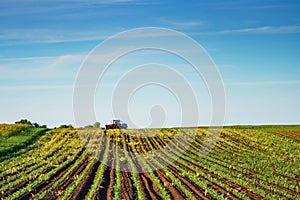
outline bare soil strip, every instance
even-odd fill
[[[133,182],[131,178],[130,179],[131,174],[127,172],[121,172],[121,178],[122,176],[121,183],[121,197],[122,199],[126,199],[131,200],[129,199],[134,199],[134,194],[136,194],[136,189],[133,185]]]
[[[88,191],[91,186],[93,178],[95,175],[95,173],[93,174],[99,165],[97,161],[93,161],[94,162],[83,179],[82,181],[74,191],[70,197],[68,198],[73,199],[83,199],[88,192]],[[93,162],[92,161],[88,161],[91,162]],[[83,171],[82,169],[81,173]]]
[[[19,197],[21,198],[19,199],[26,199],[32,196],[34,197],[37,194],[43,191],[49,187],[62,176],[64,175],[64,173],[68,171],[68,170],[76,161],[82,155],[84,151],[84,148],[80,153],[80,154],[75,157],[71,162],[64,166],[60,169],[47,180],[42,182],[38,185],[30,192],[28,192]],[[73,172],[74,176],[66,181],[71,182],[72,182],[75,176],[81,173],[81,170],[82,172],[87,164],[88,164],[89,160],[86,158],[81,166],[80,164],[79,167],[75,170]]]
[[[241,192],[253,198],[264,198],[253,192],[247,188],[243,186],[237,184],[224,178],[223,178],[216,174],[207,170],[200,166],[196,165],[192,163],[188,163],[190,164],[201,169],[201,170],[206,172],[206,173],[211,175],[211,176],[220,180],[227,184],[232,188]],[[217,165],[221,167],[234,172],[237,174],[241,174],[241,172],[231,168],[229,168],[219,163],[214,162],[206,159],[206,160],[210,162],[214,165]],[[289,192],[294,195],[298,194],[297,193],[286,188],[284,188],[275,184],[271,183],[267,183],[268,185],[272,185],[281,189],[285,189],[285,191]],[[269,194],[273,194],[275,193],[271,191],[256,184],[250,183],[249,184],[254,186],[263,190],[267,193]],[[198,156],[189,150],[185,152],[189,155],[193,155]],[[246,177],[252,178],[252,175],[243,173],[244,176],[248,176]],[[284,196],[280,194],[276,194],[283,198],[284,198]],[[266,182],[264,180],[258,179],[261,180],[262,182]],[[223,161],[219,159],[220,163],[221,162]],[[184,159],[187,163],[188,161]],[[183,139],[181,142],[183,142],[184,143]],[[235,178],[237,178],[238,179],[237,175]]]
[[[188,187],[189,190],[193,192],[196,199],[210,199],[207,197],[206,196],[205,191],[201,188],[188,179],[187,179],[184,177],[180,176],[180,172],[179,172],[173,167],[169,165],[168,168],[169,171],[177,178]],[[159,148],[153,140],[154,139],[150,138],[150,141],[153,146],[157,149],[159,149]],[[166,159],[171,160],[169,156],[163,153],[161,155]],[[163,162],[159,157],[158,160],[159,162]],[[185,166],[183,169],[187,169]],[[174,161],[174,165],[175,163],[177,161]],[[236,198],[231,198],[234,199],[238,199]],[[233,194],[232,197],[234,197]],[[156,139],[158,139],[157,137]],[[213,197],[209,197],[211,198]]]
[[[155,173],[160,180],[168,190],[170,195],[172,199],[185,199],[187,198],[184,194],[178,187],[174,186],[172,182],[166,175],[162,170],[156,170]],[[138,145],[143,145],[145,149],[147,149],[148,151],[152,151],[151,150],[147,142],[144,138],[141,138],[142,143]],[[158,168],[152,161],[148,160],[146,160],[149,165],[153,168]]]
[[[197,159],[197,153],[202,146],[203,139],[202,136],[197,136],[190,147],[187,150],[188,144],[184,139],[175,139],[168,136],[148,138],[150,143],[144,138],[139,139],[133,136],[131,141],[129,134],[124,133],[126,147],[129,159],[131,159],[138,172],[137,177],[140,184],[144,199],[164,199],[158,188],[161,188],[161,184],[157,185],[151,178],[154,174],[170,195],[171,199],[186,199],[189,194],[186,190],[190,191],[195,199],[214,199],[205,189],[196,184],[198,181],[189,175],[194,174],[198,180],[207,184],[208,187],[214,189],[218,195],[223,195],[234,200],[238,200],[236,192],[242,193],[252,199],[265,199],[261,195],[265,194],[269,195],[273,195],[283,199],[287,198],[284,194],[288,195],[299,196],[299,193],[290,189],[274,183],[270,183],[264,179],[265,175],[255,171],[243,172],[240,170],[249,170],[242,166],[237,169],[229,168],[228,160],[225,161],[213,154],[211,158],[206,157]],[[99,150],[98,160],[91,159],[90,156],[82,157],[85,149],[80,150],[76,157],[67,164],[59,169],[47,180],[42,181],[31,190],[20,196],[19,199],[32,199],[49,188],[67,172],[77,160],[81,157],[81,162],[69,175],[67,179],[63,180],[60,184],[45,196],[45,199],[57,199],[65,192],[68,187],[74,183],[75,177],[80,176],[89,163],[93,162],[90,168],[80,184],[71,195],[69,199],[84,199],[91,188],[101,164],[103,157],[107,137],[102,137],[102,144]],[[122,171],[122,167],[127,170],[130,169],[127,159],[122,161],[126,156],[119,152],[121,171],[119,172],[107,166],[115,166],[116,160],[116,148],[113,144],[119,139],[118,148],[123,149],[123,144],[120,135],[112,135],[111,142],[109,145],[109,162],[104,171],[101,182],[96,193],[94,194],[93,199],[112,199],[114,196],[114,192],[119,192],[122,199],[137,199],[137,189],[134,185],[131,172]],[[262,153],[265,151],[252,145],[247,141],[234,137],[227,133],[222,136],[236,144],[240,144],[245,151],[249,153],[251,149]],[[143,155],[143,147],[147,153],[152,151],[151,146],[157,150],[161,150],[167,145],[169,146],[159,156],[154,154],[153,158],[145,158],[145,161],[137,159],[134,155],[134,150]],[[34,179],[32,178],[19,184],[0,194],[0,198],[4,198],[25,187]],[[227,148],[225,144],[216,145],[217,152],[227,151],[225,153],[232,152],[241,155],[240,151],[233,145]],[[163,170],[159,169],[150,174],[146,171],[146,167],[157,169],[160,163],[165,164],[172,161],[172,165],[167,165]],[[114,185],[116,182],[116,173],[120,173],[121,177],[121,186],[120,191],[114,191]],[[219,169],[230,172],[229,180],[219,175]],[[199,164],[202,160],[216,167],[217,173],[213,171],[205,165]],[[236,183],[239,174],[247,177],[248,182]],[[276,188],[276,190],[269,189],[268,187],[252,182],[253,177],[261,183]],[[101,136],[93,133],[91,136],[100,139],[93,142],[93,150],[101,138]],[[65,149],[62,147],[45,157],[49,158],[56,153],[60,153]],[[285,177],[293,181],[300,181],[300,177],[288,177],[278,174],[278,176]],[[173,157],[182,153],[177,147],[185,151],[184,155],[173,161]],[[39,174],[47,173],[58,166],[51,166]],[[0,178],[3,179],[17,173],[17,171]],[[263,194],[259,195],[248,187],[262,192]],[[24,168],[24,169],[37,164],[33,163]],[[67,156],[61,162],[67,161]],[[155,159],[158,163],[153,162],[151,159]],[[178,182],[184,185],[182,188]],[[203,172],[202,177],[199,171]],[[131,146],[135,144],[135,149]],[[167,169],[167,174],[163,171]],[[88,138],[87,142],[92,138]],[[229,188],[228,192],[225,188]],[[149,166],[143,164],[147,163]]]
[[[113,185],[115,181],[115,176],[114,178],[115,172],[115,170],[107,166],[106,166],[101,183],[98,190],[95,195],[95,199],[112,199],[113,195]],[[114,155],[115,150],[111,144],[110,143],[109,150],[112,153],[109,153],[109,159],[112,159],[109,161],[111,166],[114,166]],[[105,144],[104,142],[103,144]]]
[[[162,200],[163,198],[159,195],[160,193],[157,187],[150,178],[148,173],[142,173],[144,174],[140,174],[140,178],[142,181],[142,185],[144,189],[144,193],[146,197],[146,199],[153,199]]]
[[[140,179],[143,191],[143,193],[146,199],[162,199],[160,195],[159,195],[160,193],[157,187],[153,182],[151,179],[149,174],[147,173],[145,168],[142,163],[141,163],[136,159],[135,158],[132,147],[133,144],[129,145],[130,139],[128,135],[126,133],[125,137],[127,142],[126,145],[128,152],[129,150],[128,154],[130,158],[133,162],[139,173],[140,172],[144,172],[138,174],[138,178]],[[137,138],[133,139],[134,140]]]
[[[257,174],[261,176],[266,176],[266,175],[259,173],[255,171],[252,171],[248,173],[244,173],[237,170],[235,169],[229,168],[224,165],[220,164],[224,161],[222,160],[217,158],[213,158],[221,163],[217,163],[209,160],[206,161],[213,162],[211,163],[227,169],[228,170],[235,172],[236,174],[240,174],[242,173],[244,177],[245,176],[251,179],[253,178],[254,174]],[[268,182],[256,176],[256,178],[255,179],[266,184],[267,185],[278,188],[280,190],[286,191],[287,192],[291,194],[296,196],[299,195],[297,192],[284,187],[276,184],[274,183]],[[256,184],[250,183],[248,183],[256,187],[263,189],[266,193],[270,194],[274,194],[274,192],[260,186]],[[230,181],[218,176],[217,178],[220,180],[228,182],[230,182]],[[187,151],[188,156],[189,155],[193,155],[197,156],[196,154],[190,151]],[[247,190],[247,193],[252,193],[248,191],[250,190],[248,189],[244,189],[240,192],[245,193]],[[284,198],[284,196],[280,194],[277,193],[275,193],[283,198]],[[199,144],[195,144],[196,148],[198,146],[200,149],[200,145]],[[249,170],[243,167],[239,167],[242,169]],[[240,188],[242,189],[244,187],[234,187],[236,188]],[[230,183],[237,185],[239,185],[232,182]],[[198,150],[193,147],[190,148],[193,148],[194,150]],[[184,143],[186,142],[182,140],[181,142]],[[253,194],[254,196],[254,192],[252,192]],[[238,178],[237,176],[236,178]]]
[[[38,186],[39,188],[41,184],[45,186],[44,184],[48,181],[53,179],[57,176],[63,171],[70,167],[75,161],[79,157],[83,154],[84,150],[83,148],[76,157],[77,158],[71,161],[71,162],[59,169],[56,173],[51,176],[49,180],[45,181],[44,181],[37,186],[33,188],[33,192]],[[13,193],[19,190],[20,188],[25,187],[26,187],[26,185],[30,183],[30,181],[34,180],[35,179],[31,178],[13,187],[6,191],[2,194],[0,196],[2,198],[8,196]],[[46,169],[42,172],[39,174],[43,174],[56,168],[55,166],[52,166]],[[61,161],[61,163],[62,163],[68,159],[66,158]],[[31,194],[30,192],[25,193],[25,195],[26,195],[28,193],[29,193],[31,197]]]
[[[262,197],[253,192],[242,186],[232,182],[213,173],[205,169],[204,168],[194,164],[183,158],[179,158],[182,159],[187,165],[191,165],[198,168],[203,171],[207,174],[211,175],[211,176],[220,180],[230,186],[231,188],[240,190],[243,193],[253,198],[262,198]],[[208,184],[213,188],[224,194],[232,199],[237,199],[237,197],[233,194],[231,192],[227,191],[220,186],[204,178],[199,176],[200,179]],[[173,163],[185,169],[185,170],[192,171],[193,173],[197,173],[187,167],[176,161]],[[193,153],[189,151],[186,151],[188,155],[192,155]],[[162,141],[158,138],[157,137],[157,141],[161,143]],[[183,148],[178,142],[177,144],[178,146],[182,148]],[[168,157],[168,155],[164,154],[164,156]],[[174,151],[176,151],[175,148],[174,146]],[[184,141],[180,141],[183,142],[184,144]]]

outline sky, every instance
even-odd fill
[[[300,2],[292,0],[269,0],[189,1],[111,0],[50,0],[37,1],[33,0],[0,1],[0,123],[12,123],[23,118],[53,127],[62,124],[71,124],[75,126],[81,126],[94,123],[88,120],[80,124],[75,124],[73,101],[74,84],[83,63],[90,52],[109,37],[126,30],[147,27],[158,27],[170,29],[183,33],[197,42],[205,49],[215,64],[223,81],[226,100],[224,124],[300,124],[300,55]],[[113,93],[115,86],[127,72],[137,66],[150,63],[158,63],[169,66],[181,74],[190,85],[197,100],[200,116],[198,125],[208,125],[212,117],[212,104],[210,94],[206,87],[203,78],[196,76],[190,65],[181,59],[167,53],[148,50],[137,52],[121,58],[111,65],[95,91],[95,116],[102,126],[114,118],[120,117],[112,112]],[[168,89],[156,84],[144,86],[134,92],[128,100],[128,111],[134,123],[129,123],[130,127],[151,127],[154,121],[164,121],[163,126],[180,126],[182,108],[177,97]],[[168,75],[172,72],[153,70],[142,70],[144,74],[136,74],[136,78],[156,77],[165,78],[171,85],[177,81]],[[118,51],[117,47],[113,50],[107,49],[108,56],[111,51]],[[183,87],[179,84],[173,87]]]

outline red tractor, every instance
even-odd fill
[[[113,120],[113,123],[111,124],[106,124],[105,126],[106,130],[109,129],[127,129],[127,124],[122,122],[120,121],[122,120]]]

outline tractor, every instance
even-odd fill
[[[111,124],[106,124],[105,126],[106,130],[111,129],[127,129],[127,124],[123,122],[120,120],[113,120],[113,123]]]

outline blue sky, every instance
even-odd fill
[[[0,2],[0,122],[7,123],[14,122],[22,118],[27,118],[33,121],[51,126],[57,126],[61,124],[74,124],[72,105],[73,84],[81,64],[87,54],[97,45],[109,36],[132,28],[147,27],[161,27],[173,29],[185,33],[199,43],[205,48],[216,64],[224,82],[226,94],[226,109],[225,124],[291,124],[300,123],[300,55],[300,2],[294,1],[264,0],[220,1],[168,1],[108,0],[91,1],[77,0],[45,0],[40,2],[32,0],[12,0]],[[176,102],[171,96],[157,88],[148,88],[143,92],[137,93],[135,100],[131,106],[134,118],[146,125],[148,119],[143,111],[145,105],[170,102],[168,110],[176,109]],[[103,126],[113,117],[107,105],[109,99],[104,99],[102,94],[112,89],[108,88],[95,94],[97,118]],[[203,115],[202,124],[209,124],[210,108],[210,102],[208,92],[196,84],[192,84],[201,102],[200,108]],[[179,65],[180,61],[176,62],[170,58],[166,59],[160,55],[148,57],[141,57],[134,63],[150,62],[152,57],[154,62],[166,60],[173,65]],[[111,74],[122,74],[122,64],[116,65]],[[166,126],[176,126],[178,119],[173,118]],[[187,78],[192,82],[196,79],[191,76]],[[142,103],[145,96],[148,102]],[[132,56],[126,59],[137,59]],[[157,94],[161,95],[161,103]],[[110,78],[108,73],[108,83]]]

